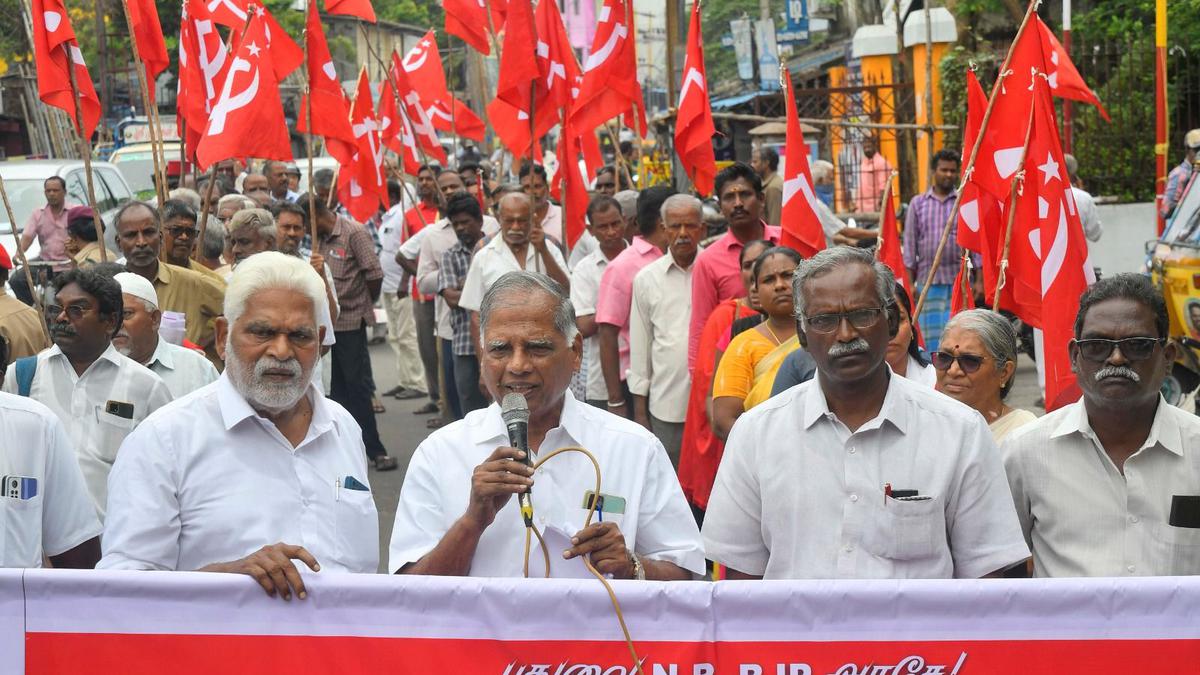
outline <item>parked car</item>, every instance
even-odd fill
[[[83,161],[77,160],[27,160],[21,161],[0,162],[0,173],[12,209],[18,236],[34,210],[45,205],[44,181],[51,176],[61,176],[66,182],[68,204],[81,205],[88,203]],[[105,224],[105,239],[109,250],[117,250],[115,236],[111,223],[116,210],[124,203],[134,198],[134,193],[117,167],[107,162],[93,161],[93,186],[98,209]],[[15,259],[16,243],[13,238],[8,214],[0,208],[0,241]],[[27,253],[31,258],[37,255],[38,245],[35,239]]]
[[[154,201],[156,197],[153,177],[154,165],[150,143],[129,143],[113,151],[109,161],[119,169],[139,200]],[[180,143],[176,141],[165,141],[163,145],[166,161],[178,160],[180,155]]]

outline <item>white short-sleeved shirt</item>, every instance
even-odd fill
[[[570,298],[577,317],[595,315],[601,276],[609,261],[598,248],[578,262],[571,274]],[[607,400],[607,392],[600,363],[598,336],[594,335],[583,340],[584,361],[588,364],[586,390],[588,400]]]
[[[212,363],[200,352],[159,339],[157,346],[147,366],[164,381],[173,398],[179,398],[216,380],[219,375]]]
[[[853,433],[829,411],[818,377],[798,385],[753,408],[738,419],[728,439],[704,520],[704,542],[710,558],[735,570],[772,579],[831,578],[977,578],[1025,559],[1029,556],[1011,500],[999,452],[981,415],[968,407],[907,378],[891,376],[879,415]],[[895,490],[915,490],[930,500],[902,501],[885,497],[885,483]]]
[[[479,311],[485,292],[505,273],[521,270],[546,274],[539,251],[530,243],[527,248],[526,257],[523,266],[517,259],[502,236],[496,236],[476,253],[471,263],[459,302],[459,307],[472,311]],[[567,266],[557,246],[547,244],[547,248],[556,265],[566,274]]]
[[[575,400],[568,390],[565,394],[560,426],[547,433],[537,456],[544,456],[555,449],[577,444],[594,453],[602,471],[602,494],[625,500],[623,513],[603,512],[603,522],[617,522],[629,549],[646,558],[670,562],[699,576],[705,572],[704,555],[696,525],[662,444],[640,425]],[[508,445],[507,433],[497,403],[435,432],[416,449],[402,487],[390,544],[389,565],[393,572],[429,553],[465,512],[469,502],[472,473],[498,447]],[[571,536],[583,528],[587,512],[584,506],[585,494],[596,486],[591,462],[580,453],[565,453],[550,460],[535,473],[532,494],[536,524],[544,530],[550,524]],[[470,570],[470,576],[493,577],[522,576],[525,527],[515,498],[503,507],[481,537]]]
[[[27,398],[0,392],[0,435],[5,441],[0,447],[0,476],[28,478],[36,480],[36,494],[24,500],[0,494],[0,568],[42,567],[43,556],[57,556],[100,534],[102,528],[62,423],[46,406]]]
[[[419,252],[417,279],[419,293],[435,296],[436,335],[439,339],[453,340],[453,330],[451,326],[449,307],[438,291],[438,276],[442,254],[454,247],[458,243],[458,239],[448,219],[442,218],[422,229],[417,235],[422,237]],[[500,228],[498,221],[490,216],[485,215],[483,221],[483,231],[486,236],[494,235]]]
[[[1123,476],[1109,457],[1091,427],[1083,400],[1070,404],[1014,431],[1002,444],[1003,457],[1022,530],[1032,550],[1036,577],[1200,575],[1200,529],[1171,526],[1169,520],[1173,496],[1200,496],[1200,418],[1166,403],[1161,397],[1150,432],[1140,449],[1125,461]]]
[[[385,294],[393,294],[400,290],[400,284],[404,276],[404,269],[395,261],[395,255],[402,245],[404,236],[404,215],[407,208],[404,199],[394,205],[385,213],[381,219],[378,231],[381,250],[378,258],[384,275],[381,292]]]
[[[168,387],[159,377],[146,367],[121,354],[111,345],[79,376],[57,344],[38,354],[36,370],[29,397],[49,407],[64,425],[100,518],[104,520],[108,476],[123,441],[149,415],[172,400]],[[18,394],[16,377],[7,377],[2,390]]]
[[[99,568],[191,571],[215,563],[241,559],[265,545],[281,542],[303,546],[318,560],[324,572],[375,573],[379,563],[378,517],[371,491],[360,427],[346,411],[311,385],[307,391],[314,408],[306,438],[294,449],[273,424],[257,414],[224,375],[219,380],[167,406],[140,426],[126,441],[110,478],[109,513],[102,542],[103,556]],[[356,490],[345,487],[349,478],[368,489]]]
[[[690,374],[687,360],[688,332],[679,328],[690,325],[692,292],[692,268],[683,269],[676,263],[672,254],[668,252],[638,272],[634,279],[630,319],[630,367],[627,381],[631,393],[649,397],[648,404],[650,415],[664,422],[681,423],[685,420],[690,389]]]
[[[572,248],[568,257],[568,265],[572,273],[582,260],[593,253],[599,250],[599,242],[589,231],[585,230]]]

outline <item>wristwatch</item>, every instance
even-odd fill
[[[629,555],[630,562],[633,568],[633,579],[643,581],[646,579],[644,567],[637,554],[630,550]]]

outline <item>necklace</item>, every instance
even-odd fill
[[[772,329],[769,324],[769,319],[761,324],[764,328],[770,335],[774,342],[777,346],[783,343],[781,340]]]

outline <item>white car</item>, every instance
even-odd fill
[[[83,162],[78,160],[27,160],[0,162],[0,173],[13,213],[18,238],[33,211],[45,206],[44,187],[45,180],[52,176],[60,176],[66,181],[68,205],[84,205],[88,204]],[[121,205],[135,197],[121,172],[109,162],[92,161],[94,190],[97,206],[105,225],[105,239],[110,250],[117,250],[115,235],[111,226],[113,214]],[[0,208],[0,241],[15,261],[16,255],[16,244],[7,212]],[[39,249],[36,238],[26,253],[31,258],[37,255]]]

